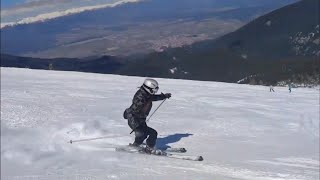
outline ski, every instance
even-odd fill
[[[168,152],[183,153],[184,153],[188,151],[184,148],[168,148],[162,151]]]
[[[187,152],[186,148],[178,147],[180,148],[172,147],[174,148],[169,147],[169,148],[162,147],[158,147],[158,149],[159,149],[166,152],[180,153],[184,153]],[[141,145],[139,146],[145,148],[146,146],[146,144],[144,143]],[[131,143],[130,142],[129,146],[133,145]]]
[[[118,147],[117,146],[116,151],[122,152],[135,153],[139,154],[152,155],[166,157],[171,158],[184,160],[199,161],[203,161],[203,157],[201,156],[193,156],[189,155],[173,154],[165,151],[159,150],[160,149],[154,151],[153,153],[149,154],[144,151],[144,147],[136,147],[128,146],[124,146],[122,147]]]
[[[185,160],[198,161],[202,161],[204,160],[202,156],[194,156],[188,155],[174,154],[168,153],[167,152],[166,157],[178,159]]]

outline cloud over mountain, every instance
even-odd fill
[[[1,28],[8,26],[12,26],[20,24],[25,24],[43,21],[60,17],[72,14],[80,13],[86,11],[94,10],[99,9],[110,7],[114,7],[125,3],[142,1],[140,0],[107,0],[109,1],[91,0],[43,0],[39,1],[32,1],[28,3],[22,4],[12,7],[1,10],[1,18],[2,16]]]
[[[18,15],[22,13],[31,12],[40,8],[44,8],[44,7],[48,8],[49,7],[53,7],[61,4],[62,3],[69,3],[73,1],[74,0],[42,0],[40,1],[32,1],[27,3],[21,4],[8,8],[3,9],[1,13],[1,16],[5,16],[5,17],[9,16]]]

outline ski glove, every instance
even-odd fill
[[[165,98],[169,99],[171,97],[171,93],[167,93],[163,94]]]

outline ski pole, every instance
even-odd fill
[[[153,115],[160,107],[166,100],[165,98],[161,103],[149,117],[147,120],[148,123],[150,119]]]
[[[85,139],[71,140],[67,143],[71,143],[70,144],[77,142],[89,141],[101,139],[112,138],[119,137],[123,137],[121,136],[103,136],[103,137],[89,138]]]
[[[160,107],[166,100],[165,98],[161,103],[149,117],[146,121],[147,122],[149,122],[150,119],[153,115]],[[137,128],[133,129],[130,133],[131,135],[139,126]]]

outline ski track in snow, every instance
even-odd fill
[[[172,97],[164,103],[148,124],[159,132],[158,146],[184,147],[188,150],[187,155],[203,155],[205,161],[199,162],[186,161],[146,155],[115,152],[113,147],[117,145],[126,145],[134,140],[126,121],[122,117],[123,110],[128,107],[137,88],[143,81],[144,77],[133,77],[72,72],[66,72],[8,68],[1,68],[1,179],[75,179],[208,179],[231,180],[237,179],[246,180],[319,180],[319,91],[315,89],[293,89],[291,94],[286,87],[275,87],[275,93],[269,93],[269,87],[222,83],[181,80],[157,79],[160,84],[160,92],[172,92]],[[70,138],[74,140],[101,137],[107,138],[92,141],[69,143]],[[154,110],[161,102],[154,102]]]

